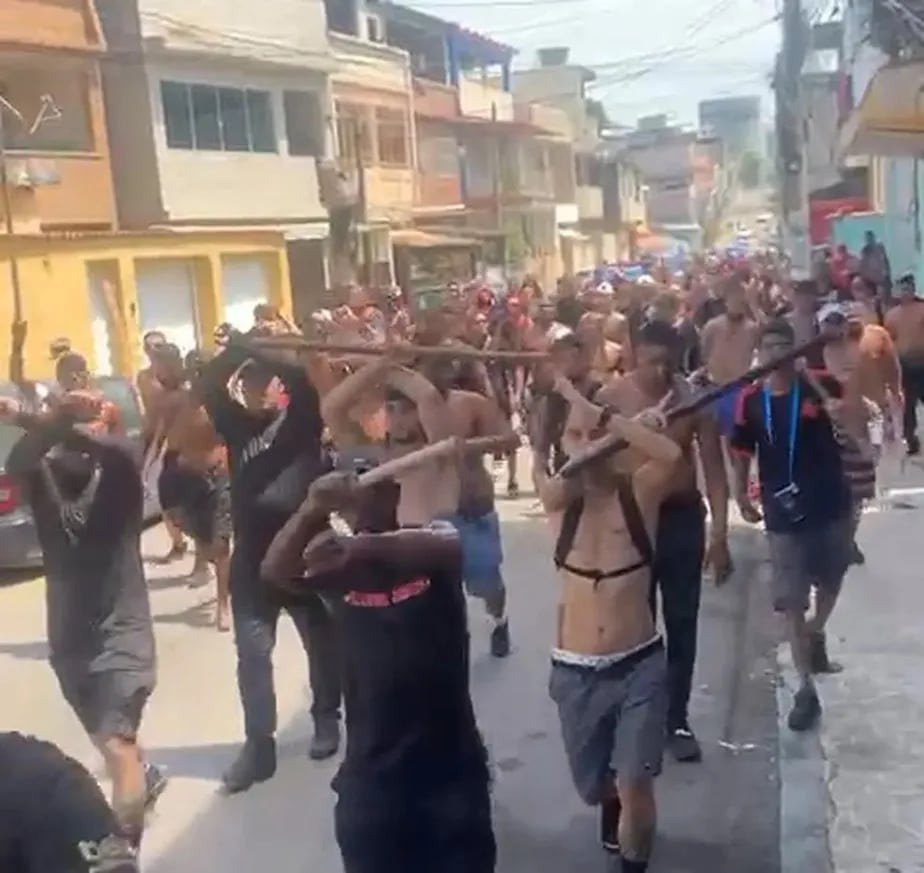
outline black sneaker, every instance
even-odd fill
[[[695,763],[702,761],[702,752],[701,747],[695,735],[687,725],[670,730],[668,738],[668,745],[676,761],[683,763]]]
[[[850,565],[865,565],[866,561],[865,555],[854,540],[851,549],[851,554],[849,560]]]
[[[790,712],[788,719],[789,729],[795,732],[808,731],[816,726],[821,716],[821,707],[816,690],[812,687],[804,686],[795,694],[793,707]]]
[[[222,777],[223,789],[226,794],[236,794],[247,790],[255,784],[266,781],[273,777],[276,771],[276,745],[273,737],[258,739],[248,738],[235,761]]]
[[[507,495],[509,499],[518,499],[520,495],[520,491],[519,486],[517,482],[509,482],[507,488]]]
[[[144,807],[146,813],[151,812],[169,783],[169,779],[161,769],[154,765],[147,763],[145,765],[145,796]]]
[[[843,666],[829,659],[826,647],[826,638],[824,632],[811,634],[809,641],[809,648],[810,668],[813,674],[836,674],[843,671]]]
[[[916,436],[906,439],[907,453],[908,456],[916,456],[920,455],[921,449],[920,439]]]
[[[621,805],[618,797],[612,797],[604,800],[601,804],[600,827],[600,837],[602,847],[608,854],[619,855],[621,850],[619,843],[618,832],[621,813]]]
[[[315,730],[309,746],[309,758],[317,761],[329,758],[336,754],[340,745],[340,730],[339,719],[335,716],[320,718],[315,721]]]
[[[501,623],[496,625],[491,633],[490,650],[493,657],[500,658],[504,658],[508,656],[511,648],[509,627],[509,623],[506,619]]]

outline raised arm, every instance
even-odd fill
[[[322,398],[320,408],[321,414],[333,437],[335,444],[342,449],[354,444],[356,427],[350,416],[350,410],[360,399],[363,395],[384,379],[390,363],[385,356],[375,358],[331,388]]]
[[[386,372],[385,379],[387,386],[405,395],[416,405],[421,424],[429,442],[437,442],[452,435],[452,429],[447,402],[433,384],[421,374],[407,368],[392,365]]]

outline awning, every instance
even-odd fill
[[[904,63],[891,64],[880,69],[872,78],[858,106],[854,109],[841,129],[838,140],[838,155],[842,159],[851,154],[870,154],[888,156],[916,156],[924,152],[924,64],[918,60]]]
[[[576,241],[586,242],[590,241],[590,237],[577,230],[570,228],[563,228],[559,227],[558,232],[560,237]]]
[[[451,236],[413,229],[392,230],[391,239],[393,246],[402,246],[410,248],[434,248],[445,247],[468,248],[481,246],[481,241],[471,238]]]

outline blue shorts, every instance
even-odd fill
[[[721,435],[727,437],[731,437],[734,427],[736,413],[741,389],[739,388],[725,394],[715,401],[713,408]]]
[[[443,518],[456,528],[460,537],[463,554],[463,575],[466,589],[470,596],[484,598],[504,592],[504,584],[501,571],[503,556],[499,519],[496,511],[493,510],[481,516],[467,516],[457,513]]]

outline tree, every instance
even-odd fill
[[[740,159],[738,169],[738,179],[742,187],[746,189],[753,189],[759,186],[761,182],[762,170],[762,162],[760,156],[752,151],[748,151],[743,154]]]

